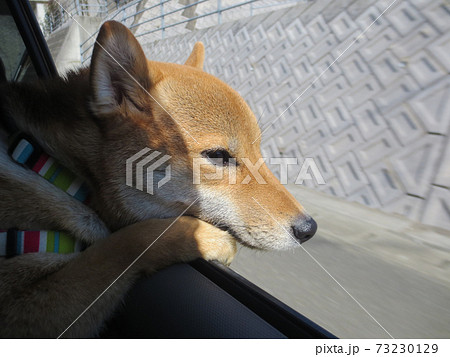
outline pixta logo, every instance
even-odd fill
[[[145,148],[140,151],[126,160],[126,185],[151,194],[154,194],[154,185],[156,184],[159,189],[171,179],[171,166],[167,163],[172,157],[168,155],[164,155],[160,152],[149,148]]]

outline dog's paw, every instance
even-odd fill
[[[216,260],[229,266],[235,255],[237,250],[235,239],[225,231],[219,229],[208,223],[193,217],[184,216],[176,219],[151,219],[134,224],[115,232],[112,236],[116,238],[117,244],[123,246],[118,251],[122,250],[129,251],[136,256],[143,255],[135,268],[149,275],[155,271],[176,263],[192,261],[198,258],[202,258],[206,260]]]
[[[230,265],[236,254],[237,250],[236,240],[228,233],[209,224],[198,219],[198,225],[194,233],[194,237],[196,241],[198,249],[202,257],[206,260],[216,260],[226,265]]]

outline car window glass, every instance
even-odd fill
[[[14,20],[5,2],[0,2],[0,58],[3,63],[5,78],[9,81],[29,81],[37,78],[36,74],[26,51],[25,45],[21,37]]]

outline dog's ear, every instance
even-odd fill
[[[152,82],[146,58],[141,46],[131,32],[123,25],[114,21],[108,21],[102,25],[93,51],[90,74],[90,82],[92,93],[92,110],[99,115],[106,115],[125,110],[142,110],[148,97],[148,91]]]
[[[196,43],[195,43],[194,47],[188,59],[186,60],[185,65],[186,65],[197,68],[203,71],[203,67],[205,55],[205,51],[204,46],[202,42],[198,42]]]

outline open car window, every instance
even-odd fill
[[[325,183],[318,184],[314,173],[306,187],[291,184],[292,192],[312,215],[320,218],[318,235],[301,250],[294,252],[260,254],[243,248],[231,266],[237,272],[340,337],[448,337],[449,314],[441,313],[448,310],[449,293],[448,254],[449,219],[448,140],[448,34],[449,5],[442,0],[391,2],[392,8],[383,2],[365,1],[329,2],[318,0],[298,1],[298,6],[268,15],[263,13],[265,0],[255,1],[251,8],[235,8],[236,12],[261,16],[232,22],[224,10],[209,17],[198,9],[216,1],[160,1],[145,9],[145,1],[108,1],[107,8],[80,1],[64,1],[68,11],[92,21],[79,32],[81,39],[73,46],[80,65],[88,65],[98,29],[105,19],[117,20],[129,26],[154,60],[183,63],[188,48],[195,40],[208,41],[211,49],[207,72],[219,76],[248,99],[267,133],[262,145],[268,156],[294,159],[315,158]],[[32,69],[19,45],[8,62],[8,80],[26,80]],[[68,30],[56,16],[47,40],[57,42],[57,35]],[[58,69],[62,74],[74,64],[66,46],[63,52],[69,56],[58,56]],[[256,304],[242,295],[239,301]],[[197,267],[202,274],[208,274],[208,270]],[[364,31],[367,36],[353,40]],[[75,3],[84,3],[78,8],[71,8]]]

